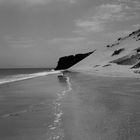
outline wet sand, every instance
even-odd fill
[[[8,84],[0,86],[0,139],[5,140],[74,140],[139,140],[140,138],[140,79],[132,78],[126,78],[104,77],[94,76],[77,73],[67,73],[63,76],[52,75]]]
[[[58,98],[56,93],[60,93],[64,90],[60,85],[56,76],[49,75],[51,76],[36,78],[28,80],[11,83],[3,85],[0,86],[0,139],[3,140],[46,140],[47,138],[47,133],[49,129],[48,126],[52,124],[54,120],[55,116],[54,115],[55,111],[54,110],[54,101]]]
[[[122,140],[140,140],[140,79],[128,78],[103,77],[93,77],[89,75],[82,75],[78,73],[70,76],[73,91],[68,96],[63,105],[65,111],[64,120],[65,140]]]

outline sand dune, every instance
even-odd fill
[[[140,74],[140,64],[139,66],[140,60],[140,29],[136,31],[135,31],[128,35],[127,36],[118,38],[118,39],[111,44],[108,45],[101,48],[100,49],[96,48],[96,52],[84,60],[73,67],[72,66],[71,70],[77,70],[84,71],[96,74],[110,75],[113,76],[129,76],[140,77],[139,72]]]

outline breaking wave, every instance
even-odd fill
[[[13,82],[24,80],[38,77],[45,76],[52,74],[61,74],[61,71],[56,71],[52,70],[52,71],[41,72],[30,74],[21,74],[9,76],[7,76],[4,78],[0,79],[0,85]]]

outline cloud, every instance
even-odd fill
[[[123,37],[127,36],[134,31],[138,30],[139,28],[140,30],[140,24],[135,24],[130,26],[129,27],[129,28],[115,31],[110,33],[111,32],[107,33],[106,32],[106,36],[110,37],[108,38],[113,38],[114,36],[114,40],[115,39],[119,37]]]
[[[55,38],[51,40],[48,40],[48,46],[51,46],[52,48],[56,47],[54,48],[59,48],[59,50],[61,50],[63,52],[75,53],[75,51],[80,51],[78,52],[82,51],[83,52],[87,50],[88,48],[87,44],[88,40],[86,38],[82,37],[76,37],[74,38]]]
[[[116,31],[111,33],[107,33],[106,36],[109,36],[107,37],[117,39],[118,38],[127,36],[131,33],[133,33],[131,32],[135,30],[118,30],[120,31]]]
[[[6,4],[4,5],[11,4],[18,5],[27,6],[40,5],[44,5],[54,2],[67,2],[71,4],[77,3],[76,2],[76,0],[0,0],[0,5]]]
[[[118,2],[125,3],[138,3],[136,4],[140,3],[140,1],[138,0],[118,0]]]
[[[67,2],[71,4],[73,4],[77,2],[77,0],[56,0],[54,1],[61,2]]]
[[[126,5],[130,8],[129,9],[133,10],[137,10],[135,9],[140,10],[140,1],[138,0],[118,0],[119,3],[122,3]],[[130,6],[128,6],[128,5],[129,5]]]
[[[80,29],[79,34],[81,31],[86,32],[100,32],[106,29],[106,27],[108,24],[123,21],[130,20],[136,18],[140,17],[139,16],[137,12],[130,12],[128,11],[129,9],[127,5],[121,4],[102,4],[104,5],[97,6],[95,10],[92,11],[92,15],[83,19],[76,20],[76,26],[80,28],[81,30]],[[77,30],[76,32],[78,32]]]
[[[99,32],[104,30],[105,23],[110,22],[108,21],[120,20],[123,16],[124,18],[124,14],[120,12],[122,12],[122,5],[115,5],[111,4],[107,4],[105,5],[101,5],[97,7],[95,11],[93,11],[93,15],[92,17],[88,17],[88,19],[84,20],[76,20],[76,25],[81,28],[85,31],[89,32],[90,31]]]
[[[77,26],[80,27],[85,31],[90,32],[88,31],[93,31],[98,32],[103,30],[103,28],[100,21],[98,20],[93,20],[95,21],[91,20],[93,21],[85,20],[86,21],[82,20],[77,20],[76,23]]]
[[[135,24],[131,26],[133,27],[133,28],[137,30],[138,29],[140,29],[140,24]]]
[[[29,5],[40,4],[46,4],[50,2],[52,0],[0,0],[0,4],[2,5],[3,4],[22,4],[27,5],[25,4]]]
[[[18,37],[14,35],[8,35],[4,37],[5,41],[9,47],[16,48],[29,48],[35,46],[35,40],[29,38],[23,37]]]
[[[53,44],[60,43],[76,43],[86,40],[86,38],[82,37],[77,37],[75,38],[55,38],[51,40],[50,40],[47,42]]]

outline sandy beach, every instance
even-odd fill
[[[52,75],[11,83],[0,86],[0,139],[5,140],[66,140],[140,140],[140,94],[140,79],[133,78],[119,77],[109,77],[95,76],[78,73],[65,73],[64,76]]]
[[[0,0],[0,140],[140,140],[140,0]]]
[[[57,78],[57,76],[51,76],[42,77],[21,81],[16,82],[3,85],[0,86],[0,139],[5,140],[45,140],[47,136],[48,126],[51,125],[54,120],[54,106],[53,101],[56,100],[57,96],[56,92],[60,92],[64,89],[59,85]]]
[[[64,104],[65,111],[67,112],[65,116],[64,121],[66,124],[66,136],[66,140],[95,140],[138,140],[140,133],[139,134],[140,126],[140,111],[139,107],[140,101],[140,96],[139,80],[132,78],[124,78],[106,77],[102,77],[87,75],[76,74],[71,76],[71,80],[72,78],[73,92],[69,96]]]

